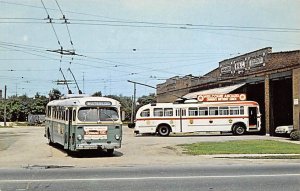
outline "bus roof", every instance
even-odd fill
[[[223,106],[228,105],[228,106],[233,105],[258,105],[258,103],[254,101],[228,101],[224,102],[205,102],[187,103],[162,103],[148,104],[144,106],[147,107],[173,107],[180,106],[178,107],[187,106],[219,106],[219,105]]]
[[[86,102],[111,102],[111,106],[120,106],[120,103],[116,100],[111,98],[103,97],[93,97],[89,96],[89,97],[84,96],[82,97],[74,97],[65,99],[55,100],[52,101],[47,104],[47,106],[87,106]],[[92,105],[95,106],[97,105]]]

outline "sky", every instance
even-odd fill
[[[37,92],[46,96],[52,88],[59,89],[63,94],[67,93],[67,85],[58,85],[56,81],[65,79],[74,81],[71,73],[72,71],[80,89],[85,93],[90,94],[101,91],[103,95],[116,95],[131,96],[133,92],[133,85],[128,80],[155,86],[174,76],[183,76],[191,74],[195,76],[201,76],[218,67],[220,61],[262,48],[272,47],[274,52],[300,50],[300,0],[294,0],[156,0],[27,0],[0,0],[0,89],[7,85],[8,89],[7,96],[22,95],[34,96]],[[147,95],[157,91],[148,87],[137,85],[137,96]],[[77,89],[75,83],[70,83],[69,88],[76,93]],[[63,54],[56,52],[62,48]],[[76,55],[67,55],[68,51]],[[64,14],[66,20],[62,19]]]

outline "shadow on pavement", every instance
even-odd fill
[[[63,146],[59,144],[52,144],[48,146],[51,146],[56,149],[57,149],[62,152],[66,154],[70,157],[75,158],[96,158],[113,157],[119,157],[123,156],[123,153],[116,151],[112,154],[109,153],[104,150],[86,150],[80,151],[74,152],[76,151],[71,151],[65,150]]]

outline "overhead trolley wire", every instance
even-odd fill
[[[43,1],[44,0],[41,0],[41,2],[43,6],[45,11],[46,11],[47,17],[46,19],[48,19],[50,24],[51,24],[52,28],[57,40],[59,45],[62,50],[64,48],[62,47],[57,34],[53,25],[52,19],[49,14],[47,9]]]
[[[73,43],[70,32],[68,25],[69,24],[71,24],[67,21],[69,20],[65,17],[65,15],[62,10],[57,0],[55,0],[56,3],[63,17],[62,18],[64,21],[64,23],[66,26],[69,37],[70,43],[71,44],[73,49],[74,49]]]

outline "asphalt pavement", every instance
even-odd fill
[[[180,144],[188,144],[198,142],[221,141],[240,140],[266,139],[271,140],[288,141],[288,138],[280,137],[275,137],[256,135],[234,136],[230,134],[221,135],[216,133],[212,134],[177,134],[169,137],[149,136],[135,136],[132,129],[123,126],[123,133],[122,148],[115,150],[114,157],[108,157],[105,152],[92,152],[81,157],[71,156],[61,147],[48,145],[47,140],[44,136],[44,127],[23,127],[21,128],[0,128],[0,168],[21,168],[29,166],[43,166],[47,165],[58,166],[69,166],[83,168],[88,168],[113,166],[134,166],[157,165],[179,165],[200,164],[204,165],[209,164],[220,164],[220,165],[264,163],[269,164],[278,163],[276,164],[287,163],[300,163],[300,159],[287,160],[285,159],[252,160],[242,159],[229,159],[223,156],[210,155],[194,156],[183,154]]]
[[[183,166],[177,165],[137,167],[118,167],[92,168],[51,167],[35,166],[22,169],[0,169],[0,191],[21,190],[61,190],[59,191],[70,190],[78,191],[85,190],[93,190],[110,191],[114,190],[131,191],[164,191],[168,190],[177,191],[209,190],[228,191],[236,190],[249,191],[257,190],[264,191],[300,191],[300,164],[287,165],[187,165]]]

